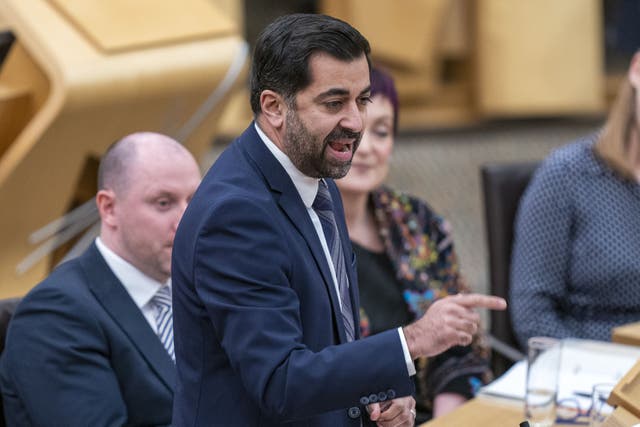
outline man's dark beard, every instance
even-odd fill
[[[352,156],[358,146],[363,133],[355,132],[341,127],[337,127],[320,143],[317,137],[312,135],[304,125],[296,113],[293,109],[289,109],[286,118],[286,132],[283,143],[286,153],[294,165],[304,174],[311,177],[320,178],[331,178],[336,179],[344,177],[349,171],[351,164],[351,160],[345,163],[333,163],[326,159],[325,152],[329,141],[344,138],[354,138]]]

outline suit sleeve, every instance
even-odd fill
[[[127,411],[107,355],[109,351],[107,341],[88,308],[59,289],[49,287],[36,290],[24,300],[11,322],[5,353],[3,357],[3,383],[10,383],[9,387],[3,387],[5,409],[8,425],[26,425],[103,426],[123,425],[127,419]],[[30,417],[28,422],[20,417]]]
[[[280,212],[274,212],[249,199],[228,200],[214,209],[197,239],[194,272],[196,290],[207,310],[218,338],[234,371],[238,373],[244,386],[265,413],[280,421],[286,421],[359,404],[360,396],[393,388],[398,396],[412,394],[412,381],[408,375],[398,333],[392,330],[367,339],[326,347],[315,353],[304,345],[300,301],[290,282],[304,276],[299,270],[309,268],[296,262],[302,255],[292,253],[290,230],[281,226]],[[318,273],[308,285],[325,288]],[[315,263],[310,254],[303,263]]]

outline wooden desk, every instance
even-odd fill
[[[637,323],[633,323],[613,328],[612,333],[612,341],[617,343],[638,346],[640,346],[640,322],[635,322]]]
[[[524,419],[524,410],[522,401],[495,397],[487,395],[480,395],[443,417],[425,423],[420,427],[463,427],[472,426],[517,427]],[[640,422],[640,410],[636,402],[640,401],[640,368],[640,359],[620,381],[609,400],[611,404],[618,406],[615,412],[607,421],[606,427],[618,427],[635,425]],[[619,344],[633,344],[640,347],[640,322],[615,328],[612,332],[612,340]],[[579,340],[565,340],[571,345],[584,347],[593,350],[605,345],[610,347],[610,344]],[[636,355],[636,349],[622,350],[626,347],[620,346],[617,351],[631,351]],[[556,426],[567,426],[576,424],[564,423],[557,423]]]
[[[421,427],[459,427],[480,426],[503,427],[517,427],[524,419],[523,403],[484,396],[478,396],[449,414],[428,422],[421,425]],[[559,423],[555,426],[567,426],[571,424]]]
[[[422,427],[458,427],[481,426],[504,427],[517,427],[524,419],[522,403],[516,402],[512,402],[504,401],[483,396],[479,396],[471,400],[451,413],[423,424]]]

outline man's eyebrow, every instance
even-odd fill
[[[175,198],[176,193],[175,192],[170,190],[160,189],[161,190],[152,191],[152,192],[148,194],[148,198],[151,199],[155,199],[167,197],[170,198]]]
[[[321,93],[314,98],[314,102],[315,101],[319,102],[326,98],[333,96],[347,96],[349,95],[349,91],[345,89],[341,88],[332,88],[322,93]]]
[[[340,88],[333,88],[321,93],[314,98],[314,101],[319,102],[326,98],[333,96],[348,96],[350,92],[346,89]],[[363,90],[361,91],[359,96],[361,96],[369,93],[372,87],[368,86]]]
[[[370,94],[371,90],[371,86],[370,85],[368,86],[362,91],[361,90],[360,96],[367,94]]]

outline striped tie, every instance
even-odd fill
[[[341,313],[346,334],[347,339],[350,343],[355,337],[354,321],[348,281],[343,250],[333,210],[333,203],[326,183],[322,180],[320,180],[318,192],[312,206],[319,218],[324,232],[328,247],[335,271],[341,300]]]
[[[175,356],[173,338],[173,328],[172,309],[171,288],[168,286],[162,286],[151,300],[156,312],[155,317],[157,328],[157,334],[166,350],[175,362]]]

